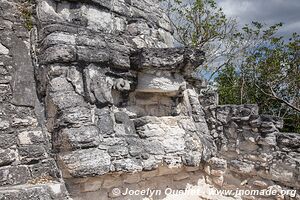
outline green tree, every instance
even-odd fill
[[[236,20],[227,18],[222,10],[217,4],[215,0],[161,0],[175,29],[175,38],[179,44],[184,46],[200,48],[206,52],[206,61],[200,68],[211,74],[209,80],[215,80],[218,84],[218,88],[221,104],[234,104],[255,103],[259,105],[261,113],[265,113],[283,117],[286,123],[285,128],[286,131],[296,131],[300,132],[300,99],[299,95],[300,91],[299,80],[300,82],[299,67],[299,34],[293,34],[289,41],[285,41],[284,38],[278,36],[278,30],[283,24],[279,23],[269,27],[257,22],[244,26],[242,30],[238,30]],[[196,75],[203,74],[203,70],[197,73]]]
[[[275,115],[283,118],[285,122],[285,131],[289,131],[300,132],[300,54],[299,35],[294,33],[288,42],[282,37],[277,36],[277,30],[283,24],[277,24],[273,26],[265,28],[261,23],[253,22],[252,25],[245,26],[240,34],[241,38],[251,38],[253,45],[245,52],[241,63],[234,63],[234,67],[231,65],[226,66],[216,79],[218,83],[221,103],[236,103],[238,98],[240,103],[257,103],[260,107],[260,112]],[[235,73],[236,85],[230,85],[230,80],[223,77],[229,77]],[[228,93],[230,88],[238,91],[235,100]]]
[[[229,65],[225,68],[219,73],[215,81],[220,84],[218,85],[219,97],[219,103],[222,104],[240,104],[239,98],[240,94],[240,74],[235,70],[234,66],[230,65]]]
[[[179,45],[200,48],[206,52],[206,60],[199,70],[204,69],[213,74],[214,74],[236,57],[240,50],[240,46],[237,33],[238,33],[236,20],[227,18],[221,8],[217,6],[215,0],[161,0],[166,9],[171,22],[175,30],[175,38]]]

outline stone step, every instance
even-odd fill
[[[29,184],[25,184],[16,186],[4,187],[0,187],[0,200],[34,200],[38,199],[49,200],[65,200],[69,199],[67,191],[64,185],[64,184],[57,182],[50,182],[52,183],[42,184],[35,184],[37,185]]]

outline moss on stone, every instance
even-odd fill
[[[24,25],[27,30],[29,31],[33,28],[34,24],[34,13],[33,9],[35,4],[35,1],[33,0],[22,0],[24,1],[20,2],[19,7],[18,7],[21,13],[21,17],[22,17],[24,21]]]

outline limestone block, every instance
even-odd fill
[[[154,158],[156,157],[153,156],[151,156],[147,159],[142,161],[143,165],[143,170],[148,171],[152,170],[157,169],[160,164],[161,166],[162,161],[160,161]]]
[[[38,144],[42,144],[46,142],[46,139],[44,133],[40,130],[34,130],[30,131],[23,131],[18,134],[18,140],[20,145],[25,145]]]
[[[98,175],[102,175],[108,172],[109,172],[110,168],[111,160],[110,162],[110,157],[107,152],[99,149],[95,149],[91,148],[93,149],[86,149],[74,151],[69,153],[59,154],[59,159],[64,165],[65,170],[72,176],[75,177],[80,177]]]
[[[0,167],[0,184],[1,186],[14,185],[23,184],[27,182],[31,177],[30,178],[30,173],[27,166],[8,166],[6,167]]]
[[[80,94],[81,95],[85,94],[84,93],[83,79],[82,76],[81,72],[79,72],[75,67],[71,67],[73,68],[68,69],[67,78],[68,81],[70,81],[75,89],[76,93]]]
[[[96,122],[98,129],[99,127],[100,133],[100,134],[104,136],[107,135],[112,135],[110,134],[114,133],[115,128],[115,124],[111,112],[110,114],[110,110],[107,108],[104,108],[100,109],[96,109],[95,113],[96,117]]]
[[[125,133],[131,135],[135,135],[136,133],[136,132],[133,121],[131,120],[130,119],[128,115],[124,112],[118,112],[113,115],[115,115],[115,119],[116,123],[121,123],[123,124],[125,129]]]
[[[85,8],[81,8],[84,17],[86,18],[87,22],[87,27],[90,29],[97,31],[104,31],[109,32],[120,31],[124,31],[125,29],[126,23],[124,18],[115,16],[110,12],[103,10],[98,9],[97,7],[88,6]]]
[[[19,156],[20,154],[20,159],[21,163],[29,163],[29,162],[41,160],[46,158],[47,156],[47,154],[45,150],[45,146],[44,148],[41,144],[41,146],[33,145],[29,145],[31,146],[23,146],[18,148]]]
[[[176,48],[145,48],[137,51],[131,55],[131,63],[134,68],[141,69],[170,69],[168,70],[174,69],[179,70],[186,67],[190,63],[195,67],[200,65],[203,61],[203,52],[198,49]]]
[[[223,170],[223,171],[227,169],[227,161],[221,158],[214,157],[212,158],[207,162],[208,164],[211,168],[212,169],[216,170],[220,169],[218,170]]]
[[[108,78],[103,75],[97,68],[95,65],[89,65],[89,67],[88,68],[84,70],[84,82],[85,90],[87,98],[91,103],[95,103],[98,105],[102,106],[108,104],[112,104],[113,102],[111,91],[113,85]]]
[[[113,19],[111,13],[107,12],[100,11],[100,10],[93,7],[89,7],[86,11],[85,14],[86,19],[87,17],[88,23],[88,28],[95,30],[104,30],[109,31],[107,30],[112,30]]]
[[[63,63],[76,61],[76,51],[77,51],[73,45],[56,44],[55,46],[51,46],[44,50],[42,54],[39,55],[39,59],[41,64],[53,63],[57,62],[61,62]]]
[[[92,111],[85,107],[73,107],[66,109],[62,114],[57,120],[57,125],[59,125],[63,126],[68,124],[69,125],[73,125],[73,127],[78,127],[84,125],[91,125],[93,124],[91,112]]]
[[[131,172],[135,172],[142,171],[143,168],[142,165],[141,161],[137,159],[130,158],[126,158],[126,159],[117,160],[113,162],[116,171],[122,171]]]
[[[49,116],[53,116],[57,115],[57,112],[63,111],[69,108],[72,108],[80,106],[87,106],[87,103],[85,102],[83,97],[76,93],[72,90],[73,91],[62,91],[54,93],[50,93],[48,97],[47,95],[47,111],[49,115]]]
[[[186,132],[182,129],[177,128],[173,128],[169,130],[171,131],[165,133],[170,135],[167,136],[166,135],[162,143],[162,144],[166,153],[172,153],[179,152],[183,152],[185,148],[185,142],[183,136],[185,133]],[[176,135],[171,135],[169,134],[171,133],[176,133]]]
[[[29,166],[29,169],[32,176],[32,180],[38,180],[42,177],[47,177],[50,179],[49,181],[59,180],[57,179],[61,177],[61,176],[59,171],[57,167],[56,161],[52,158],[49,158],[41,160],[40,161],[36,163]]]
[[[67,128],[58,133],[58,137],[54,139],[53,144],[54,142],[54,146],[58,148],[63,150],[72,149],[89,148],[98,146],[102,140],[102,136],[100,135],[99,130],[97,127],[93,126],[82,126],[78,128]]]
[[[0,191],[0,199],[14,200],[16,199],[20,200],[37,199],[42,198],[40,199],[47,200],[51,200],[56,199],[58,200],[69,199],[67,190],[66,189],[63,183],[48,183],[47,184],[39,185],[22,185],[22,187],[14,187],[2,189]]]
[[[37,8],[37,15],[40,21],[43,22],[60,21],[62,21],[62,19],[55,11],[55,5],[53,1],[49,0],[44,0],[40,2],[39,1]]]
[[[109,156],[116,157],[123,157],[127,155],[128,155],[128,148],[124,146],[117,145],[115,146],[109,147],[108,152],[111,155]]]
[[[277,143],[279,147],[284,148],[284,147],[290,149],[296,149],[300,148],[300,135],[296,133],[280,133],[278,134],[277,135]]]
[[[105,63],[109,62],[110,58],[110,54],[108,50],[103,49],[100,47],[95,47],[93,46],[97,44],[94,44],[90,46],[78,46],[77,49],[77,59],[80,61],[82,61],[94,63]]]
[[[1,119],[0,124],[0,130],[5,130],[9,128],[10,124],[8,120],[5,120]]]
[[[1,54],[4,55],[8,55],[9,53],[9,49],[5,47],[5,46],[0,43],[0,56]]]
[[[183,164],[185,164],[187,166],[199,166],[201,162],[202,158],[202,152],[194,151],[189,152],[185,153],[183,157],[182,156]]]
[[[139,35],[141,34],[146,35],[150,35],[151,33],[151,31],[147,23],[146,23],[142,21],[138,21],[138,22],[128,24],[126,28],[128,33],[133,36]]]
[[[17,142],[16,136],[11,134],[0,134],[0,148],[5,149],[10,148],[8,147],[16,146]]]
[[[134,157],[136,157],[140,155],[144,152],[144,148],[140,146],[130,146],[129,149],[129,154]]]
[[[273,164],[270,168],[269,174],[270,174],[272,180],[284,182],[293,182],[295,181],[295,177],[292,168],[291,170],[291,166],[286,166],[286,167],[281,165]]]
[[[48,35],[47,35],[41,44],[44,47],[48,47],[59,44],[71,45],[75,45],[76,41],[76,39],[75,35],[66,33],[59,32],[55,32]]]
[[[29,126],[33,126],[37,125],[37,119],[30,116],[28,116],[24,118],[18,118],[16,117],[12,119],[11,124],[12,127],[20,127],[25,126],[23,127]]]
[[[171,92],[175,92],[175,95],[182,85],[185,85],[185,81],[182,76],[177,74],[173,75],[171,73],[165,72],[156,72],[155,74],[145,73],[142,72],[138,74],[138,85],[136,89],[137,92]]]
[[[8,165],[15,161],[17,158],[17,154],[15,150],[9,149],[0,149],[0,166],[3,166]]]
[[[157,155],[162,155],[164,154],[164,150],[163,146],[161,142],[157,140],[148,140],[150,141],[145,141],[144,147],[146,152],[150,153],[148,154]]]
[[[173,47],[174,45],[174,39],[170,32],[166,31],[163,29],[158,29],[158,34],[159,32],[160,37],[165,44],[169,47]]]
[[[276,134],[274,133],[268,133],[264,138],[262,137],[259,139],[258,144],[265,145],[276,146],[277,143],[276,138]]]
[[[256,171],[253,164],[250,164],[242,161],[236,160],[232,160],[229,165],[229,168],[234,171],[238,173],[246,175],[255,174],[255,170]]]

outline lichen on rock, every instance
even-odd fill
[[[22,22],[22,13],[18,12],[18,0],[11,1],[3,0],[0,4],[2,12],[0,18],[0,32],[4,36],[0,38],[0,175],[0,199],[103,199],[122,199],[126,197],[113,194],[112,189],[117,187],[121,189],[148,189],[185,188],[189,185],[194,187],[219,189],[241,188],[239,189],[278,187],[285,189],[300,189],[299,178],[299,135],[292,133],[281,133],[282,121],[274,116],[258,115],[258,107],[254,105],[218,105],[216,93],[208,92],[204,93],[205,81],[194,78],[191,72],[201,65],[205,58],[204,52],[200,49],[174,47],[173,30],[166,16],[155,0],[106,0],[68,0],[64,1],[50,0],[37,0],[35,4],[36,14],[36,25],[29,34]],[[214,196],[208,195],[206,190],[200,195],[181,198],[214,199],[240,199],[236,197]],[[173,199],[173,195],[160,195],[157,199]],[[275,199],[271,197],[258,197],[264,199]]]

